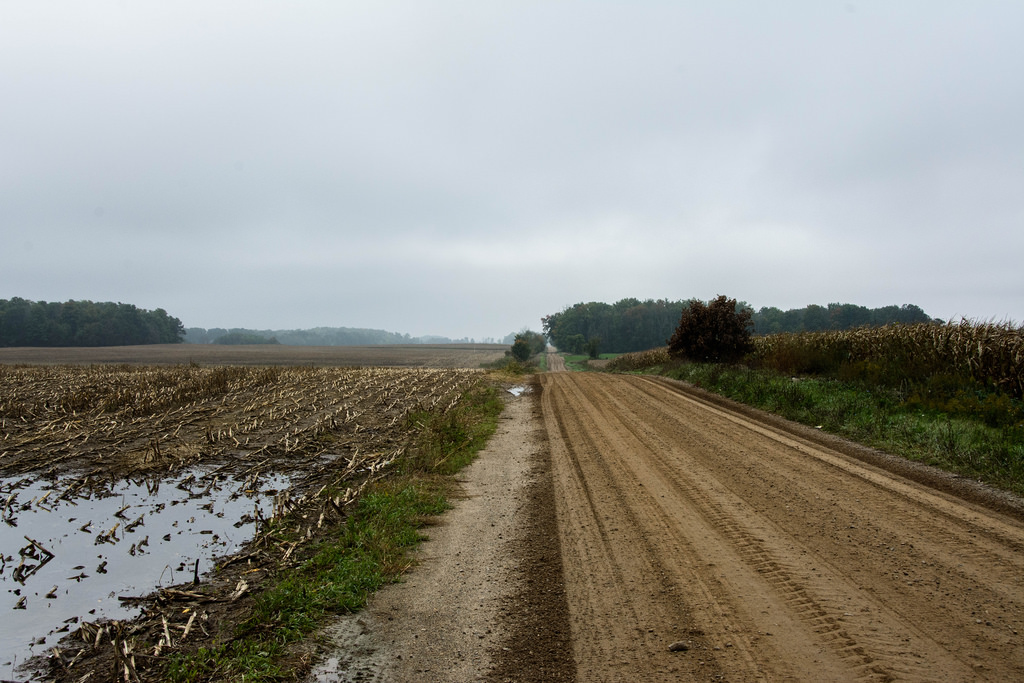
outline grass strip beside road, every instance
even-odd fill
[[[173,656],[166,671],[166,680],[181,682],[240,680],[263,682],[294,680],[297,669],[309,664],[294,645],[312,636],[331,616],[362,609],[370,595],[384,584],[396,581],[412,565],[407,552],[425,538],[420,531],[430,518],[448,509],[447,496],[453,484],[449,476],[469,464],[494,432],[503,406],[498,387],[484,380],[468,390],[452,410],[427,410],[411,413],[406,420],[414,437],[393,477],[376,484],[361,497],[354,510],[332,536],[312,546],[299,566],[278,573],[255,599],[250,616],[239,624],[229,639],[215,646]],[[283,523],[280,540],[288,540]]]
[[[906,405],[896,391],[821,378],[796,378],[769,371],[737,366],[684,362],[650,368],[645,371],[685,381],[722,396],[911,460],[926,463],[1024,496],[1024,425],[1019,423],[992,426],[979,417],[915,409]]]
[[[596,360],[585,354],[563,354],[566,366],[569,371],[591,371],[594,369],[588,363],[592,360]],[[615,358],[622,354],[612,353],[603,353],[598,355],[598,360],[609,360]]]

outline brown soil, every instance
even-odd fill
[[[559,530],[577,676],[585,681],[772,680],[1024,680],[1024,648],[1019,633],[1024,626],[1024,526],[1018,516],[1001,513],[893,474],[829,446],[827,440],[706,401],[680,387],[641,377],[559,373],[543,375],[542,409],[551,449]]]

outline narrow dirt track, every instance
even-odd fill
[[[1024,680],[1024,649],[1019,633],[1024,627],[1024,523],[910,481],[830,449],[814,440],[712,404],[665,382],[633,376],[550,372],[541,376],[541,405],[551,453],[557,515],[577,677],[579,681],[778,680],[925,680],[929,681]],[[669,652],[669,644],[683,642],[688,650]]]

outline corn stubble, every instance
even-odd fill
[[[225,474],[243,475],[255,469],[302,472],[308,477],[324,469],[322,459],[326,454],[375,468],[398,457],[409,438],[405,417],[419,410],[448,410],[457,403],[462,392],[482,376],[481,371],[460,369],[251,367],[26,366],[0,368],[0,476],[72,475],[91,485],[117,478],[172,472],[197,464],[219,464]]]
[[[270,472],[289,475],[289,488],[277,492],[270,517],[258,520],[256,535],[243,554],[221,559],[217,572],[196,589],[162,588],[151,598],[130,598],[149,605],[135,621],[104,624],[85,621],[52,651],[52,664],[78,681],[85,669],[110,670],[103,658],[112,656],[119,681],[163,680],[162,668],[170,654],[212,644],[202,621],[193,626],[197,612],[207,618],[207,604],[232,604],[253,592],[255,584],[272,576],[290,577],[321,540],[336,534],[368,489],[400,472],[407,450],[416,450],[420,429],[416,418],[456,416],[472,388],[484,379],[483,371],[463,369],[257,367],[145,367],[127,366],[42,366],[0,367],[0,474],[12,492],[24,481],[44,477],[55,481],[47,497],[70,500],[102,492],[125,477],[152,482],[188,469],[196,491],[227,477],[243,482],[241,489],[256,488],[260,477]],[[265,624],[273,640],[280,635],[272,619]],[[271,651],[258,637],[254,648]]]

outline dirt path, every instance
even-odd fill
[[[571,681],[574,674],[557,539],[550,469],[536,392],[530,388],[523,395],[509,398],[496,433],[475,462],[461,474],[463,496],[438,524],[425,530],[430,539],[420,547],[417,564],[402,583],[388,586],[374,596],[365,611],[339,621],[328,634],[335,642],[333,653],[306,681],[321,683],[360,681],[463,683],[470,681]]]
[[[823,445],[826,441],[770,425],[694,397],[673,386],[650,378],[583,373],[550,373],[542,376],[542,407],[550,448],[574,656],[579,681],[780,680],[1024,680],[1024,523],[888,473]]]
[[[548,372],[566,372],[567,370],[563,357],[556,353],[547,353],[547,364]]]

